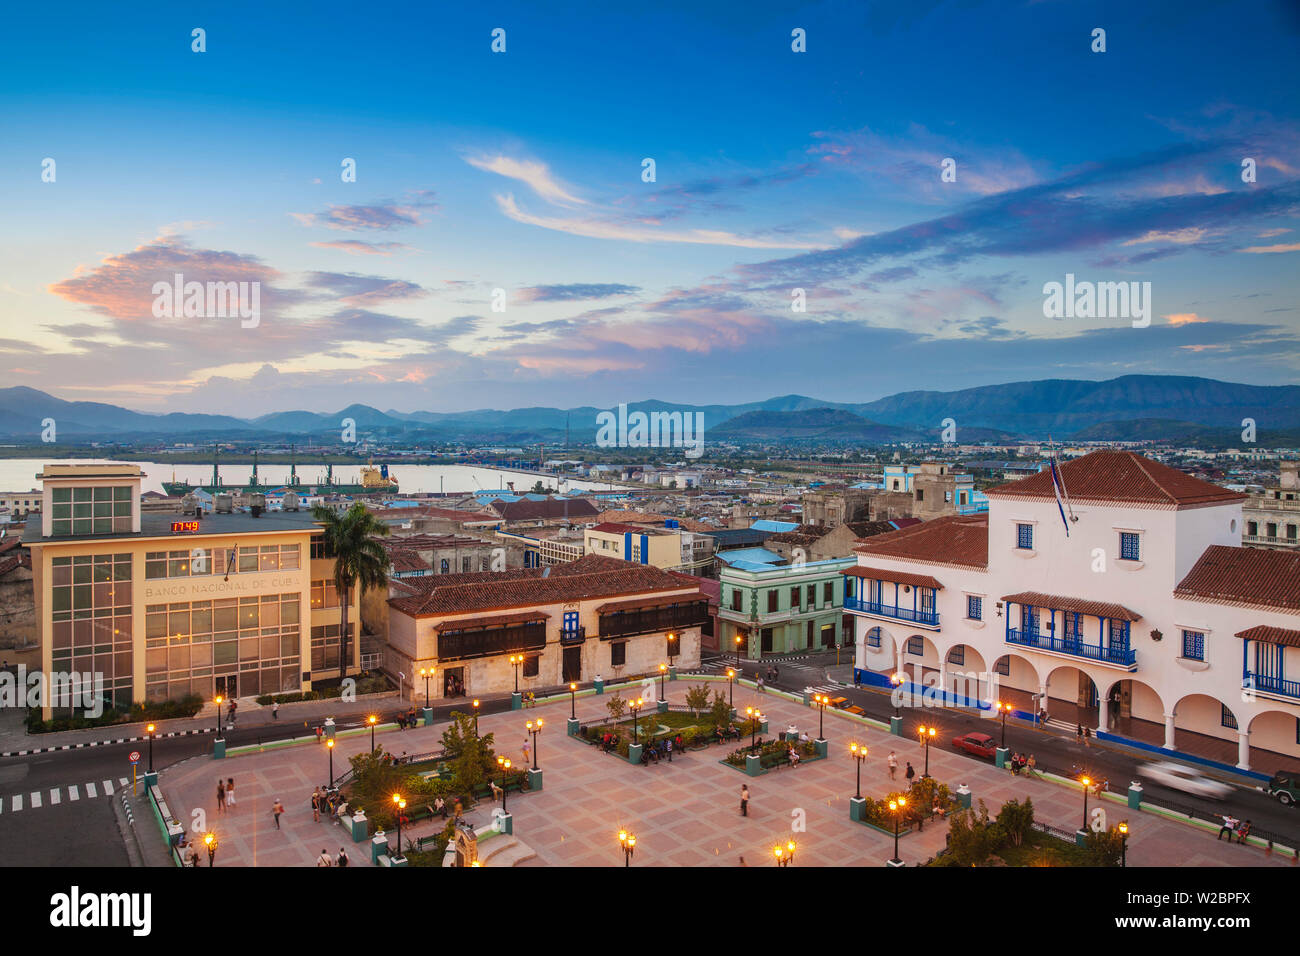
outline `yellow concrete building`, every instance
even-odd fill
[[[606,522],[584,529],[584,548],[586,554],[610,557],[664,569],[674,569],[684,566],[682,536],[680,531],[613,522]]]
[[[72,673],[102,678],[104,706],[123,708],[137,701],[162,701],[194,693],[210,700],[217,693],[232,698],[310,690],[313,682],[339,676],[339,600],[333,584],[333,560],[324,556],[323,536],[309,512],[240,512],[197,516],[142,513],[140,468],[129,464],[47,465],[36,477],[43,482],[41,514],[29,518],[22,543],[31,550],[41,667],[47,676]],[[359,596],[354,589],[349,616],[349,674],[358,671]],[[43,718],[55,715],[47,700]]]

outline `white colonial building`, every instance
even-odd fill
[[[872,538],[857,548],[858,566],[849,571],[844,609],[855,616],[858,677],[866,683],[887,684],[890,673],[901,672],[918,684],[940,685],[954,700],[987,700],[989,683],[1029,717],[1046,710],[1049,718],[1144,744],[1269,772],[1300,760],[1300,553],[1241,547],[1243,496],[1130,452],[1101,451],[1067,462],[1059,469],[1069,501],[1069,519],[1063,519],[1049,470],[988,490],[989,514],[945,517]]]

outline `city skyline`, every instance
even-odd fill
[[[350,26],[346,8],[325,6],[310,16],[238,5],[204,13],[78,10],[82,42],[68,47],[59,24],[19,10],[0,74],[9,135],[0,147],[7,225],[0,279],[0,366],[8,383],[144,411],[213,411],[245,417],[294,408],[466,409],[613,405],[650,397],[695,404],[748,402],[791,393],[856,403],[911,389],[951,390],[1012,381],[1170,373],[1270,385],[1296,382],[1300,174],[1300,111],[1293,91],[1299,21],[1282,3],[1253,9],[1250,34],[1233,30],[1230,6],[1207,2],[1127,10],[1120,6],[914,4],[895,14],[829,3],[702,13],[682,4],[595,16],[507,7],[485,14],[379,11]],[[261,320],[157,318],[152,287],[180,272],[188,282],[260,282]],[[1048,319],[1043,286],[1067,281],[1151,283],[1147,328],[1125,317]],[[1186,68],[1209,35],[1219,47],[1196,70]],[[204,29],[205,53],[192,52],[191,29]],[[492,53],[493,29],[505,29],[505,53]],[[1095,28],[1106,29],[1106,51],[1093,52]],[[356,160],[356,182],[340,178],[346,159]],[[804,290],[806,312],[791,311],[795,288]],[[794,29],[805,31],[806,53],[792,50]],[[655,182],[643,182],[643,159],[655,160]],[[45,159],[56,161],[54,182],[41,181]],[[1253,159],[1255,182],[1243,182],[1243,158]]]

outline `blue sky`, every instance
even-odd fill
[[[363,403],[404,410],[619,403],[649,398],[696,402],[745,401],[795,392],[838,401],[866,401],[892,392],[1054,377],[1103,378],[1135,373],[1188,374],[1268,384],[1296,382],[1300,278],[1300,19],[1294,4],[1173,3],[917,2],[901,4],[652,3],[624,12],[603,4],[499,4],[467,12],[448,5],[237,4],[9,11],[0,55],[0,380],[130,407],[243,414]],[[1042,287],[1070,273],[1083,282],[1151,282],[1151,326],[1134,329],[1128,318],[1047,319]],[[154,317],[152,284],[181,272],[188,281],[259,281],[261,319]],[[356,159],[356,182],[340,181],[342,159]],[[206,53],[190,50],[194,27],[206,30]],[[941,182],[943,159],[956,160],[956,182]],[[791,51],[793,29],[806,31],[806,53]],[[1106,30],[1106,52],[1091,51],[1095,27]],[[1255,183],[1241,181],[1244,157],[1255,159]],[[506,52],[491,52],[496,27],[506,30]],[[807,311],[791,311],[793,289],[804,289]],[[644,158],[655,159],[656,182],[642,181]],[[43,159],[55,160],[55,181],[42,182]]]

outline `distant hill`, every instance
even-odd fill
[[[1053,437],[1061,439],[1210,441],[1239,444],[1243,418],[1257,421],[1260,442],[1286,443],[1285,436],[1300,434],[1300,386],[1259,386],[1180,376],[1131,375],[1100,382],[1057,379],[1010,383],[953,391],[911,391],[864,403],[834,403],[794,394],[734,405],[694,405],[650,400],[628,403],[628,411],[703,413],[706,435],[736,441],[813,440],[867,444],[940,439],[945,419],[954,420],[957,442]],[[337,440],[344,418],[355,420],[359,434],[408,442],[450,440],[516,444],[559,443],[567,434],[576,445],[595,441],[597,413],[607,409],[588,406],[568,409],[545,407],[504,410],[488,409],[454,412],[381,410],[359,403],[329,414],[304,410],[274,412],[247,420],[231,416],[187,413],[145,414],[105,403],[64,401],[28,386],[0,389],[0,438],[32,441],[39,436],[44,418],[55,418],[59,441],[158,439],[183,440],[230,439],[289,441],[306,437]]]

